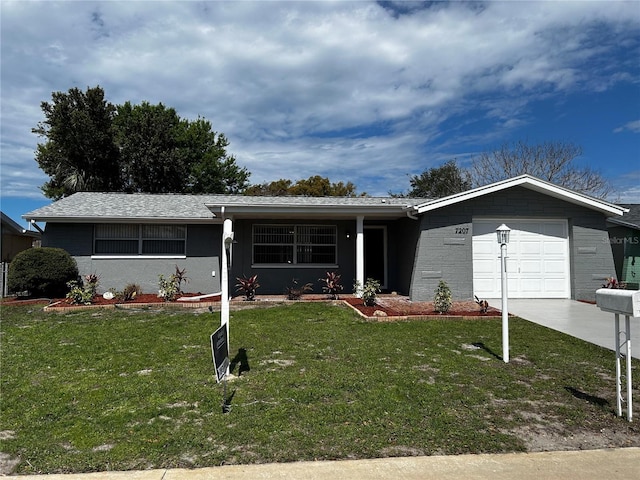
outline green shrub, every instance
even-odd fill
[[[353,289],[356,294],[362,298],[365,306],[374,306],[376,302],[377,293],[381,293],[381,287],[380,282],[376,280],[368,277],[363,287],[358,280],[355,281]]]
[[[176,278],[173,274],[168,278],[165,278],[161,273],[159,276],[159,286],[158,297],[162,298],[167,302],[174,301],[179,293],[179,285]]]
[[[440,280],[438,286],[435,291],[434,306],[437,312],[441,314],[448,312],[451,307],[452,303],[452,296],[451,291],[449,287],[445,281]]]
[[[93,299],[96,294],[99,283],[99,276],[95,273],[84,276],[84,282],[75,280],[67,282],[67,287],[70,289],[65,298],[73,304],[83,304],[88,305],[92,303]]]
[[[70,289],[65,298],[72,304],[78,305],[82,304],[87,305],[91,305],[94,295],[94,291],[90,287],[84,286],[78,281],[75,280],[67,282],[67,287]]]
[[[63,298],[67,292],[67,282],[78,280],[78,269],[75,261],[65,250],[58,248],[42,247],[28,249],[18,254],[11,263],[8,275],[8,287],[11,292],[22,292],[27,291],[32,296],[41,296],[53,298]]]

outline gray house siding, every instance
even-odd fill
[[[134,283],[140,285],[144,293],[154,293],[158,291],[158,276],[161,274],[167,277],[175,272],[175,268],[185,269],[189,282],[183,289],[189,292],[211,293],[220,291],[220,261],[218,253],[221,247],[221,225],[187,225],[186,258],[149,258],[142,256],[138,258],[93,258],[93,224],[77,224],[47,223],[42,241],[43,246],[53,246],[65,249],[77,262],[81,276],[96,272],[100,277],[99,293],[113,288],[121,291],[127,284]]]
[[[420,226],[420,233],[412,276],[410,294],[414,301],[431,301],[440,279],[447,282],[455,299],[473,299],[473,255],[472,242],[474,217],[562,219],[567,219],[569,227],[571,298],[592,301],[595,297],[595,290],[601,286],[603,278],[616,272],[608,239],[604,215],[582,207],[521,187],[516,187],[470,200],[423,214]]]
[[[433,214],[428,213],[422,216],[420,224],[420,230],[412,276],[410,294],[411,299],[415,301],[429,301],[433,300],[435,290],[440,280],[444,280],[450,287],[454,299],[467,299],[472,297],[472,213],[461,211],[460,206],[455,206],[440,210]],[[456,234],[456,228],[466,229],[466,234],[462,235]]]

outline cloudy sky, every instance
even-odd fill
[[[51,92],[101,85],[112,104],[148,101],[173,107],[182,118],[205,117],[232,142],[228,150],[251,172],[251,183],[323,175],[334,181],[352,181],[360,191],[380,196],[409,189],[409,177],[454,158],[464,167],[474,155],[516,140],[573,142],[584,149],[579,165],[596,169],[616,185],[616,201],[640,203],[640,5],[639,1],[431,2],[309,1],[293,2],[271,1],[1,1],[1,209],[19,222],[22,214],[48,203],[39,188],[47,179],[34,160],[34,151],[40,139],[30,132],[44,118],[39,103],[51,100]]]

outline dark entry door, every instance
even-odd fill
[[[382,287],[386,287],[386,256],[385,229],[382,227],[364,227],[364,253],[365,279],[372,278],[379,281]]]

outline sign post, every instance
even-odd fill
[[[228,342],[227,329],[227,325],[221,325],[210,337],[213,361],[216,372],[216,378],[218,383],[223,382],[223,396],[222,405],[223,413],[227,413],[229,409],[227,405],[227,374],[230,361],[229,360]]]
[[[640,291],[620,290],[603,288],[596,291],[596,302],[598,307],[605,312],[610,312],[614,314],[616,369],[616,395],[618,416],[622,416],[624,399],[622,393],[622,377],[626,380],[627,392],[626,404],[628,421],[632,422],[632,393],[631,336],[630,317],[640,317]],[[620,315],[625,315],[625,328],[623,332],[620,328]],[[621,362],[626,356],[626,375],[623,376]]]

